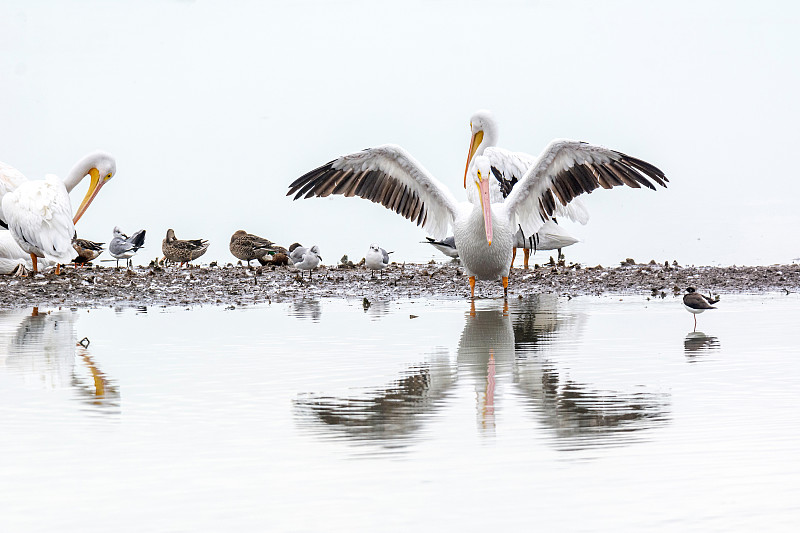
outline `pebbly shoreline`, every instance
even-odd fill
[[[90,308],[109,306],[180,306],[187,307],[203,305],[242,306],[307,298],[331,298],[389,300],[409,298],[456,299],[469,298],[469,286],[459,263],[393,264],[373,279],[369,270],[362,267],[322,267],[315,270],[312,279],[301,280],[296,269],[284,267],[248,267],[236,265],[217,266],[213,263],[209,266],[190,268],[150,266],[128,270],[116,267],[68,268],[59,276],[44,274],[23,278],[4,276],[0,280],[0,305],[6,309],[36,306]],[[654,298],[679,297],[689,285],[705,293],[733,293],[800,292],[800,265],[743,266],[715,267],[708,266],[688,267],[655,263],[637,264],[631,262],[618,267],[592,267],[547,265],[529,270],[514,268],[510,276],[509,298],[540,293],[553,293],[563,296],[626,294]],[[499,298],[504,294],[499,282],[477,282],[475,298]]]

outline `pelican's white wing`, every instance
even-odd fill
[[[548,219],[558,214],[558,206],[568,206],[579,194],[588,193],[599,187],[609,189],[620,184],[638,188],[642,185],[655,190],[651,180],[665,187],[668,180],[662,171],[650,164],[617,151],[577,141],[557,140],[550,143],[534,165],[530,167],[508,195],[505,204],[509,214],[527,236],[537,232]]]
[[[8,193],[15,190],[19,185],[27,181],[27,178],[19,171],[15,168],[5,163],[0,162],[0,222],[3,226],[7,225],[7,220],[2,211],[2,198]]]
[[[414,222],[436,238],[444,238],[456,215],[458,204],[453,195],[404,149],[395,145],[383,145],[343,156],[309,172],[293,182],[287,195],[295,195],[295,200],[301,197],[325,197],[331,194],[341,194],[345,196],[358,196],[380,204]]]
[[[528,169],[537,164],[537,159],[532,155],[522,152],[513,152],[499,147],[488,147],[483,154],[489,159],[492,172],[499,185],[504,198],[508,196],[516,183],[524,176]],[[555,216],[565,217],[585,225],[589,219],[589,214],[588,210],[579,197],[564,206],[559,203],[556,207]]]
[[[3,210],[12,235],[23,250],[39,255],[60,263],[69,263],[75,255],[72,242],[75,233],[69,196],[63,183],[56,176],[48,175],[45,179],[23,183],[14,191],[7,194],[2,201]]]

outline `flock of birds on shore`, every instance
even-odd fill
[[[500,280],[507,297],[509,274],[518,248],[525,248],[525,268],[531,250],[561,249],[578,241],[557,224],[556,216],[587,224],[589,215],[579,196],[599,188],[610,189],[617,186],[656,188],[654,183],[665,188],[668,181],[663,172],[649,163],[615,150],[578,141],[556,140],[550,143],[538,157],[497,147],[497,124],[489,111],[479,111],[470,118],[471,136],[464,178],[467,200],[461,202],[402,147],[388,144],[341,156],[305,174],[289,185],[288,195],[298,199],[333,195],[356,196],[376,202],[416,223],[431,235],[426,241],[447,255],[459,258],[469,279],[470,293],[473,298],[477,280]],[[93,152],[81,159],[62,181],[54,175],[30,181],[14,168],[0,162],[0,224],[8,230],[0,232],[0,269],[4,263],[25,265],[29,256],[33,272],[37,272],[39,259],[54,264],[57,275],[62,264],[91,261],[102,252],[101,244],[78,238],[74,227],[101,189],[116,173],[116,161],[106,152]],[[269,241],[241,230],[231,235],[230,252],[243,261],[278,259],[310,273],[321,261],[319,248],[294,245],[287,250]],[[161,244],[165,259],[182,264],[195,260],[207,252],[208,240],[179,240],[170,228]],[[130,265],[132,256],[144,246],[145,230],[140,230],[129,237],[115,226],[109,248],[111,256]],[[383,270],[389,263],[389,253],[373,243],[365,258],[365,266],[374,272]],[[686,308],[696,315],[715,304],[692,289],[684,297]],[[88,175],[90,187],[74,215],[68,193]]]

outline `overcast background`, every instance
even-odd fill
[[[592,215],[588,226],[566,225],[582,242],[566,250],[568,260],[610,266],[629,256],[639,261],[676,259],[682,264],[784,264],[800,256],[797,159],[800,82],[800,4],[792,2],[609,2],[331,1],[256,2],[198,1],[74,2],[25,0],[0,3],[0,158],[35,180],[50,172],[63,177],[79,158],[94,148],[115,154],[118,170],[78,225],[79,236],[108,243],[114,224],[129,233],[143,227],[149,231],[140,264],[160,255],[160,242],[170,226],[180,238],[208,238],[212,244],[203,260],[235,261],[227,249],[231,232],[241,228],[287,245],[293,241],[320,245],[325,264],[335,264],[343,253],[360,259],[372,241],[396,252],[395,261],[444,258],[420,242],[426,233],[401,217],[363,199],[337,197],[293,202],[284,195],[291,180],[339,155],[382,143],[400,143],[459,197],[469,141],[469,116],[479,108],[491,109],[500,123],[500,146],[537,155],[553,137],[574,138],[614,148],[658,165],[670,179],[669,189],[600,191],[584,197]],[[73,191],[73,206],[81,200],[86,183]]]

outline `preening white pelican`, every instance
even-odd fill
[[[668,180],[659,169],[648,163],[616,151],[578,141],[556,140],[551,143],[522,177],[504,201],[498,187],[491,186],[491,162],[486,156],[476,157],[467,170],[472,182],[467,188],[467,202],[459,203],[449,191],[402,148],[395,145],[385,145],[342,156],[303,175],[290,185],[287,195],[295,195],[294,199],[337,194],[362,197],[381,204],[416,223],[438,240],[447,236],[448,226],[452,226],[459,255],[469,277],[472,297],[476,279],[489,280],[502,279],[506,295],[515,234],[519,228],[527,235],[531,235],[556,214],[576,215],[565,207],[577,196],[600,187],[609,188],[619,185],[655,188],[650,179],[665,187]]]
[[[113,157],[103,152],[93,152],[84,157],[76,164],[63,181],[52,175],[47,175],[44,180],[28,181],[17,171],[7,165],[2,165],[5,170],[0,178],[3,182],[0,192],[4,193],[2,199],[2,222],[6,225],[21,248],[30,254],[34,272],[37,272],[37,258],[46,258],[58,264],[70,263],[74,255],[72,240],[75,235],[74,225],[82,216],[104,184],[114,176],[117,166]],[[68,193],[88,174],[91,179],[89,188],[74,217]]]

